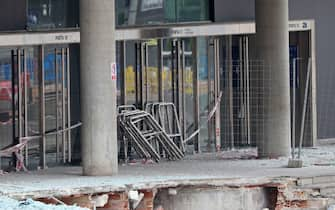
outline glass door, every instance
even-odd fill
[[[222,144],[227,148],[251,146],[251,138],[250,95],[250,74],[249,49],[248,36],[228,36],[221,40],[222,60],[221,60],[223,69],[221,77],[222,79],[221,90],[223,94],[223,101],[221,109],[222,113],[221,121],[222,123],[224,135],[221,136]]]
[[[15,94],[13,90],[15,89],[15,85],[13,82],[14,75],[13,64],[13,51],[10,49],[0,49],[0,147],[1,149],[11,145],[14,143],[14,139],[16,135],[16,131],[14,126],[16,120],[15,111],[14,107],[16,106]],[[3,168],[9,166],[12,159],[8,159],[2,158],[1,161],[1,165]]]
[[[71,144],[70,79],[69,50],[68,46],[40,46],[36,47],[28,47],[12,49],[0,50],[0,131],[1,135],[0,142],[1,149],[21,143],[24,141],[28,141],[27,145],[21,151],[27,167],[37,167],[46,168],[47,164],[57,164],[61,162],[71,162]],[[19,163],[14,159],[7,162]]]
[[[1,50],[0,69],[0,73],[1,77],[0,82],[0,108],[1,112],[0,117],[0,124],[1,140],[0,147],[1,149],[21,143],[26,137],[40,134],[39,133],[39,96],[38,91],[39,87],[38,80],[38,52],[37,48],[31,47],[24,48]],[[28,148],[34,148],[38,143],[38,139],[34,139],[28,142],[27,146],[23,149],[22,154],[24,153],[25,159],[25,164],[28,165]],[[14,157],[13,162],[16,162]]]
[[[196,104],[197,124],[199,131],[199,135],[197,143],[197,152],[212,152],[221,150],[221,116],[220,107],[222,99],[222,95],[220,89],[220,50],[219,46],[220,42],[218,38],[206,37],[198,37],[196,40],[196,60],[197,70],[195,79],[196,91]]]
[[[71,125],[70,112],[70,81],[69,50],[68,46],[61,47],[57,46],[48,46],[44,48],[42,84],[43,86],[43,112],[42,116],[43,120],[43,129],[42,133],[45,133],[43,146],[44,150],[42,155],[43,159],[48,158],[48,163],[53,164],[71,162],[71,137],[69,129]]]
[[[161,102],[173,103],[176,107],[183,138],[189,140],[186,148],[188,152],[201,151],[209,152],[221,148],[220,111],[217,107],[220,99],[219,46],[219,40],[207,38],[184,38],[180,39],[174,39],[127,41],[118,43],[119,51],[123,53],[118,59],[120,63],[120,101],[124,101],[125,105],[134,105],[140,109],[144,109],[147,103]],[[211,120],[207,119],[211,116]]]
[[[194,90],[196,85],[194,76],[196,71],[195,46],[195,42],[193,38],[188,38],[184,39],[166,39],[162,40],[162,79],[162,93],[164,102],[172,102],[176,107],[181,127],[183,139],[186,139],[194,133],[198,126],[196,118],[196,107]],[[193,152],[196,140],[192,139],[187,147],[187,151]]]
[[[122,80],[124,84],[121,92],[125,91],[119,95],[123,95],[125,104],[130,105],[135,105],[137,108],[144,109],[147,103],[158,102],[160,95],[159,91],[160,62],[159,57],[160,49],[160,45],[159,40],[153,39],[154,40],[138,41],[127,41],[125,45],[121,45],[125,51],[124,55],[119,58],[120,62],[124,62],[123,67],[124,68],[119,71],[123,71],[119,80]],[[123,99],[119,100],[123,102]]]
[[[14,71],[17,72],[16,76],[13,82],[17,88],[17,91],[15,91],[16,104],[15,108],[17,115],[17,119],[15,122],[16,135],[16,139],[15,143],[21,142],[21,139],[31,136],[38,135],[40,131],[40,110],[39,79],[39,51],[37,47],[32,47],[28,48],[18,49],[13,55],[13,59],[16,64],[14,67]],[[24,150],[25,154],[25,163],[27,167],[31,163],[36,163],[34,154],[37,154],[32,150],[38,147],[39,143],[37,139],[32,139],[27,145]],[[29,154],[32,155],[31,161],[29,161]]]

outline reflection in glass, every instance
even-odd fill
[[[208,73],[208,52],[207,48],[208,38],[197,38],[198,68],[198,74],[199,82],[198,80],[199,90],[199,106],[200,122],[206,122],[209,111],[210,106],[209,101],[208,86],[209,88]],[[207,123],[200,131],[200,135],[199,136],[201,151],[207,151],[209,150],[208,145],[210,145],[209,132],[209,128]]]
[[[163,72],[162,74],[163,88],[164,102],[173,102],[173,96],[172,92],[173,90],[172,85],[173,87],[172,80],[172,73],[173,69],[172,64],[172,40],[166,40],[168,39],[164,40],[163,41],[163,53],[162,51],[163,59]]]
[[[176,23],[180,22],[203,21],[210,21],[210,14],[209,1],[207,0],[116,0],[116,12],[117,26],[123,26],[146,25],[155,25],[163,23]]]
[[[126,42],[126,60],[125,79],[126,99],[126,104],[131,105],[135,105],[136,103],[136,64],[135,57],[136,59],[135,46],[135,42],[133,41],[128,41],[130,42]]]
[[[184,42],[184,62],[185,66],[184,73],[184,78],[185,108],[185,117],[184,115],[186,130],[186,137],[191,136],[195,129],[195,117],[194,104],[195,100],[194,95],[193,79],[194,67],[194,56],[193,54],[194,50],[193,39],[185,39]]]
[[[6,49],[0,49],[0,149],[10,145],[13,141],[13,134],[12,127],[13,129],[12,114],[13,116],[12,109],[12,66],[11,51]]]
[[[63,130],[63,120],[67,121],[66,120],[67,112],[66,108],[67,106],[67,77],[66,73],[67,59],[66,50],[61,48],[55,47],[45,47],[44,62],[44,85],[45,93],[44,97],[45,103],[45,128],[47,133],[54,130]],[[54,164],[63,156],[59,154],[62,146],[61,142],[65,141],[60,133],[59,135],[50,135],[46,137],[46,146],[49,160],[48,161],[49,163]]]
[[[78,24],[78,20],[79,0],[28,0],[27,23],[28,29],[48,29],[57,28],[76,27]]]
[[[159,97],[158,96],[158,49],[158,40],[150,40],[146,42],[146,53],[147,59],[146,63],[147,63],[145,75],[146,80],[144,84],[145,84],[146,92],[147,94],[145,103],[148,103],[157,102]]]

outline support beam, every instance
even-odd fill
[[[290,89],[289,66],[289,41],[288,0],[255,0],[256,16],[256,39],[258,59],[265,63],[262,74],[264,75],[264,100],[262,100],[264,113],[264,128],[261,132],[263,136],[258,139],[259,156],[268,157],[289,156],[291,147],[290,111]]]
[[[96,1],[88,0],[80,0],[80,7],[81,43],[81,101],[82,111],[81,116],[83,124],[81,131],[83,171],[84,175],[98,176],[103,175],[111,175],[116,174],[118,170],[117,151],[117,136],[116,113],[116,77],[113,76],[112,70],[115,65],[115,30],[114,1],[108,0],[100,0]]]

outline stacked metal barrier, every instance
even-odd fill
[[[185,146],[183,141],[183,137],[181,129],[180,123],[175,105],[172,103],[168,103],[160,102],[162,103],[157,103],[147,104],[146,109],[146,111],[152,115],[161,126],[168,135],[170,139],[172,139],[178,146],[181,151],[185,152]]]
[[[156,162],[160,161],[161,157],[165,157],[170,160],[178,160],[184,158],[184,153],[170,137],[150,113],[141,110],[137,110],[132,106],[123,106],[119,108],[119,113],[118,118],[120,133],[126,141],[130,141],[132,146],[136,152],[140,157],[148,159],[152,159]],[[127,144],[125,141],[124,147],[127,148]]]

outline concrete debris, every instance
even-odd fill
[[[128,195],[129,199],[134,200],[139,200],[139,195],[138,191],[132,191],[132,190],[128,192]]]
[[[299,159],[289,159],[288,166],[288,168],[302,168],[303,166],[303,161]]]
[[[55,205],[49,205],[29,199],[24,201],[19,201],[6,197],[0,197],[0,209],[3,210],[88,210],[88,209],[75,206]]]
[[[168,194],[171,195],[177,195],[178,193],[177,189],[173,188],[169,188],[168,190]]]
[[[139,205],[142,200],[144,196],[144,194],[142,193],[137,192],[139,191],[129,191],[128,193],[128,197],[130,201],[130,203],[133,209],[134,209]]]
[[[109,197],[108,194],[103,194],[105,195],[94,196],[92,197],[92,201],[93,201],[96,207],[104,207],[108,202]]]

